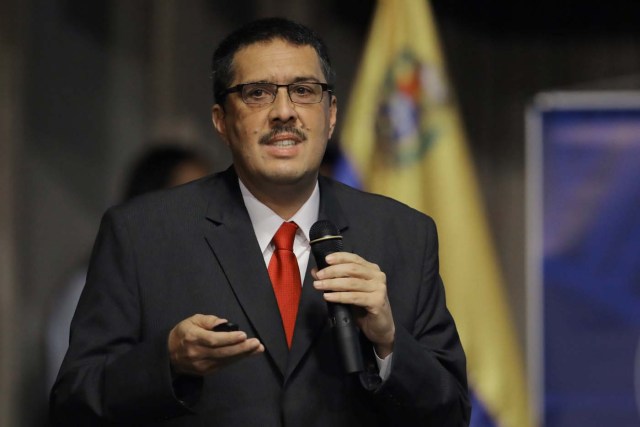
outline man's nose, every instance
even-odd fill
[[[291,120],[295,120],[297,117],[297,112],[295,108],[295,104],[291,101],[286,87],[279,87],[276,93],[275,99],[271,107],[270,116],[270,120],[277,120],[283,122],[287,122]]]

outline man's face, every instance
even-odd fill
[[[223,109],[219,104],[213,106],[212,117],[215,127],[231,150],[236,172],[248,188],[264,188],[269,185],[300,185],[302,189],[314,185],[327,142],[335,127],[337,107],[335,98],[325,91],[322,101],[316,104],[294,104],[290,100],[285,87],[279,89],[275,100],[272,104],[260,105],[245,104],[240,93],[228,93]],[[282,84],[305,81],[326,83],[317,54],[311,46],[296,46],[280,39],[244,47],[235,54],[233,62],[233,80],[231,86],[244,83],[263,82]]]

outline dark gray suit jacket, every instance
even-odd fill
[[[105,213],[93,252],[87,282],[72,323],[70,347],[51,395],[51,415],[55,425],[252,426],[467,426],[469,414],[464,354],[452,319],[445,305],[444,289],[438,272],[437,235],[432,219],[391,199],[358,191],[328,179],[320,178],[320,218],[333,221],[342,233],[346,249],[378,264],[387,275],[388,293],[397,330],[391,374],[383,384],[377,376],[371,345],[363,339],[363,352],[369,372],[359,376],[344,376],[328,322],[326,305],[307,271],[291,351],[287,347],[277,305],[263,258],[241,196],[235,172],[230,170],[177,188],[141,197]],[[195,313],[214,314],[234,321],[251,336],[259,337],[266,352],[239,362],[203,378],[172,377],[167,348],[168,333],[174,325]],[[311,256],[308,269],[316,266]]]

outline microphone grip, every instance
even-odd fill
[[[344,304],[334,303],[327,302],[329,317],[329,323],[333,332],[345,373],[350,374],[364,371],[359,335],[349,306]],[[323,256],[317,256],[316,261],[318,269],[322,269],[328,266]]]
[[[339,345],[337,346],[342,360],[345,372],[349,374],[360,372],[364,370],[359,338],[357,329],[352,317],[350,309],[347,305],[332,303],[328,303],[328,309],[330,317],[329,321],[334,334],[335,339]]]
[[[349,305],[327,302],[329,321],[343,366],[345,373],[350,374],[364,371],[364,368],[358,330],[352,316],[351,310]],[[336,226],[328,220],[319,220],[311,227],[309,235],[312,252],[316,261],[318,271],[328,267],[325,257],[329,254],[342,251],[342,239]]]

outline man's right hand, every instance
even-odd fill
[[[248,338],[244,331],[224,332],[212,332],[213,327],[227,321],[212,315],[205,315],[197,314],[180,322],[171,330],[168,340],[168,347],[171,364],[175,373],[191,375],[206,375],[214,372],[224,366],[246,357],[264,352],[264,345],[256,338]]]

